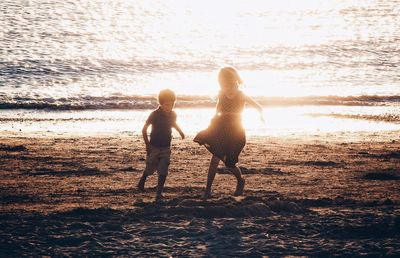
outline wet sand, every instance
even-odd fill
[[[280,137],[249,137],[239,163],[246,180],[244,196],[234,198],[235,180],[221,165],[213,186],[213,198],[206,201],[200,199],[204,189],[210,156],[206,149],[192,142],[192,135],[183,140],[173,139],[173,153],[165,190],[165,202],[154,203],[156,175],[149,177],[144,194],[138,191],[136,185],[144,167],[145,151],[141,137],[134,135],[72,136],[64,135],[46,135],[38,137],[16,135],[0,136],[0,244],[1,256],[37,256],[42,255],[61,256],[215,256],[243,256],[252,257],[293,255],[318,256],[398,256],[400,252],[400,133],[394,131],[375,133],[346,133]]]

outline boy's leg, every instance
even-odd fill
[[[144,191],[145,182],[148,176],[153,174],[156,170],[158,163],[158,156],[159,152],[157,148],[153,148],[150,153],[146,156],[146,166],[141,177],[137,186],[140,191]]]
[[[237,184],[236,189],[234,193],[235,197],[236,196],[242,195],[244,189],[245,181],[243,177],[242,176],[241,169],[236,166],[232,167],[228,167],[229,171],[235,176],[237,180]]]
[[[162,148],[160,152],[158,166],[157,165],[158,178],[157,191],[156,195],[156,199],[159,200],[163,198],[162,194],[166,180],[168,173],[168,169],[170,164],[170,160],[171,152],[170,148]]]
[[[158,178],[158,183],[157,188],[156,199],[161,199],[163,198],[162,194],[164,187],[164,186],[166,179],[167,176],[165,175],[159,175]]]
[[[211,189],[216,173],[217,169],[220,159],[217,157],[213,155],[210,161],[208,172],[207,181],[205,192],[203,196],[203,198],[207,199],[207,198],[211,197]]]

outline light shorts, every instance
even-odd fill
[[[151,175],[157,170],[158,174],[161,175],[168,175],[168,170],[170,162],[171,151],[170,147],[166,147],[162,148],[152,146],[149,154],[147,154],[146,159],[146,166],[144,172],[145,175]]]

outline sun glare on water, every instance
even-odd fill
[[[179,98],[185,96],[192,100],[208,98],[215,100],[219,90],[217,75],[218,68],[224,65],[236,66],[245,83],[241,89],[248,95],[256,98],[273,97],[281,98],[337,95],[342,96],[378,95],[389,96],[399,94],[396,65],[399,61],[387,48],[396,50],[397,26],[388,9],[380,8],[373,18],[384,22],[384,26],[374,20],[365,26],[363,16],[368,13],[374,1],[288,1],[257,0],[248,2],[242,0],[194,1],[181,0],[115,1],[94,1],[66,1],[46,6],[37,1],[28,1],[26,15],[18,27],[27,27],[26,31],[20,31],[29,41],[12,41],[11,52],[5,56],[5,62],[13,62],[17,59],[21,60],[21,71],[34,71],[30,75],[16,76],[11,71],[9,80],[19,86],[7,88],[5,96],[23,101],[26,94],[33,104],[60,103],[67,106],[75,101],[83,107],[83,112],[52,113],[60,124],[60,128],[53,127],[46,113],[27,114],[28,119],[24,123],[38,124],[37,130],[71,131],[78,132],[86,128],[88,132],[94,128],[107,132],[123,132],[142,127],[148,110],[86,112],[85,107],[92,105],[107,109],[101,99],[120,98],[143,108],[135,97],[145,95],[156,96],[161,89],[169,88],[175,91]],[[302,131],[367,130],[373,127],[370,122],[338,119],[328,115],[313,117],[306,113],[319,113],[322,107],[275,107],[265,106],[265,125],[260,121],[258,113],[252,109],[246,109],[243,114],[243,125],[250,134],[302,132]],[[193,133],[206,127],[216,110],[208,106],[203,109],[179,109],[182,127]],[[20,117],[9,117],[9,131],[15,130],[19,125],[15,123]],[[43,19],[29,27],[28,22],[38,18]],[[391,125],[376,123],[378,130]],[[383,31],[374,36],[372,28]],[[33,115],[47,116],[36,121]],[[20,130],[30,130],[23,125]],[[0,35],[7,34],[0,30]]]
[[[319,93],[311,82],[309,87],[296,87],[294,77],[305,78],[305,71],[287,70],[276,55],[288,48],[295,49],[302,46],[327,44],[338,37],[343,37],[351,32],[339,15],[315,15],[315,11],[322,13],[347,5],[342,1],[323,2],[319,1],[256,1],[248,2],[239,0],[203,1],[154,1],[126,2],[113,1],[96,5],[92,1],[76,7],[85,14],[85,22],[80,24],[88,34],[88,44],[78,46],[74,43],[64,52],[71,58],[78,56],[86,58],[99,67],[105,64],[97,60],[107,60],[107,65],[134,65],[138,71],[118,74],[118,78],[90,78],[98,81],[96,85],[104,85],[106,94],[119,93],[124,95],[137,94],[153,94],[165,87],[171,88],[181,95],[216,95],[218,88],[214,71],[221,65],[226,64],[235,65],[240,61],[239,69],[247,85],[246,91],[253,96],[300,96]],[[303,63],[323,62],[326,57],[313,55],[312,57],[287,55],[288,62],[299,66]],[[76,24],[71,24],[71,17],[65,17],[63,24],[72,33]],[[327,80],[326,75],[313,73],[312,77],[316,79]],[[311,14],[298,19],[298,12]],[[154,71],[158,66],[159,72]]]

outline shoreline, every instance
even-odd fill
[[[400,131],[400,126],[398,112],[390,107],[330,107],[305,106],[301,107],[284,107],[266,108],[263,113],[267,123],[261,123],[255,110],[247,107],[242,115],[242,121],[248,136],[275,137],[288,137],[292,135],[313,135],[332,134],[335,138],[335,134],[374,133],[382,134],[388,131]],[[152,110],[142,110],[74,111],[46,111],[24,110],[20,112],[14,111],[0,111],[2,115],[0,122],[1,128],[0,133],[4,136],[12,136],[16,135],[37,137],[43,135],[52,137],[68,135],[72,137],[86,135],[126,135],[139,134],[142,127],[148,115]],[[195,134],[202,129],[206,128],[215,112],[215,108],[189,109],[177,109],[178,123],[186,134]]]

